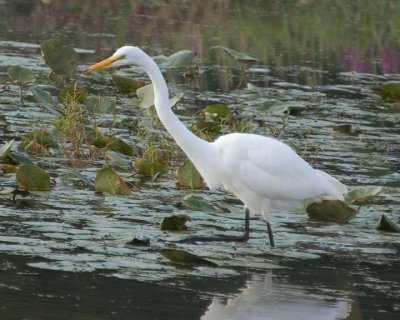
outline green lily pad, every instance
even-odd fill
[[[133,162],[134,167],[139,174],[143,176],[151,177],[155,177],[158,174],[164,174],[168,172],[168,164],[167,164],[163,161],[156,159],[152,159],[138,158],[140,159],[135,159],[134,164]]]
[[[27,85],[25,84],[31,83],[35,81],[35,77],[33,73],[30,69],[20,66],[13,66],[7,69],[7,71],[11,79],[15,82],[22,85]]]
[[[202,189],[204,189],[204,182],[200,174],[195,167],[192,162],[188,159],[186,159],[182,164],[182,165],[177,168],[176,173],[177,181],[177,185],[179,188]]]
[[[196,129],[197,130],[206,133],[211,134],[215,134],[220,132],[222,128],[221,123],[213,120],[209,120],[200,118],[195,121],[194,125]]]
[[[159,66],[159,67],[168,69],[181,68],[185,67],[191,64],[195,55],[194,51],[188,50],[182,50],[173,54],[168,57],[163,55],[153,57],[153,58]]]
[[[93,96],[88,98],[85,104],[86,105],[86,109],[93,113],[100,114],[106,113],[107,114],[115,114],[116,112],[116,105],[115,101],[105,97],[95,97]]]
[[[5,144],[1,147],[0,148],[0,160],[2,160],[6,159],[9,154],[11,150],[12,145],[14,141],[15,140],[11,140],[11,141],[4,143]]]
[[[113,166],[117,166],[126,170],[128,170],[132,168],[132,157],[114,151],[108,150],[105,154],[105,159]]]
[[[331,221],[339,223],[346,223],[356,215],[357,211],[343,202],[339,200],[322,200],[322,201],[309,204],[306,209],[306,211],[311,219]]]
[[[66,43],[57,39],[49,39],[41,42],[41,51],[43,56],[46,63],[52,70],[56,74],[67,78],[71,78],[74,74],[78,65],[78,56],[73,47]]]
[[[181,214],[177,214],[179,215],[172,215],[168,217],[164,217],[161,222],[160,224],[160,228],[161,230],[180,231],[186,231],[187,229],[186,222],[191,220],[189,216],[187,215]]]
[[[121,177],[114,171],[108,167],[104,167],[98,171],[95,180],[95,188],[96,192],[100,192],[113,194],[124,195],[129,195],[132,191]]]
[[[245,67],[249,67],[255,63],[259,61],[258,60],[244,53],[222,46],[214,46],[209,49],[211,50],[219,50],[227,54],[232,58]]]
[[[381,186],[367,186],[367,187],[355,189],[347,193],[345,197],[347,201],[355,205],[363,206],[369,203],[378,195],[382,192],[385,188]]]
[[[11,164],[20,165],[33,165],[33,162],[26,156],[18,152],[11,151],[8,155],[8,160],[9,160]]]
[[[23,189],[34,191],[50,191],[50,178],[48,174],[41,168],[37,166],[31,165],[21,165],[18,169],[16,173],[16,180],[18,188]]]
[[[43,105],[48,111],[57,116],[61,116],[62,112],[57,108],[58,102],[47,92],[36,86],[32,87],[30,87],[30,90],[33,95],[37,101]]]
[[[119,92],[124,93],[136,93],[137,90],[145,85],[144,81],[140,79],[136,79],[134,78],[117,75],[112,75],[112,80]]]
[[[182,250],[174,249],[161,249],[160,253],[166,258],[175,263],[183,264],[188,265],[193,265],[197,266],[201,265],[206,266],[216,266],[218,265],[213,262],[205,259],[198,256]]]
[[[211,104],[213,105],[209,105],[201,111],[207,116],[218,121],[222,120],[229,116],[231,113],[230,109],[224,104]]]
[[[379,95],[385,100],[389,102],[396,102],[400,101],[400,82],[388,82],[379,87],[373,88],[373,91]]]
[[[0,164],[0,168],[2,172],[6,174],[11,173],[15,173],[17,171],[17,167],[13,165],[9,164]]]
[[[128,144],[122,140],[116,137],[109,135],[102,135],[104,136],[97,137],[91,144],[98,148],[106,148],[113,151],[129,156],[132,156],[134,152],[133,153],[133,148]]]
[[[199,211],[208,212],[215,212],[216,210],[213,206],[200,197],[192,194],[183,198],[177,205],[180,208]]]
[[[400,226],[391,220],[383,214],[375,227],[376,230],[390,232],[400,233]]]
[[[136,90],[136,94],[139,100],[139,107],[143,109],[148,109],[153,106],[154,106],[154,93],[153,86],[152,84],[148,84]],[[169,103],[170,107],[174,107],[181,99],[183,95],[184,94],[180,93],[175,96],[169,99]]]
[[[94,187],[94,184],[92,180],[91,180],[87,177],[83,175],[77,170],[74,168],[68,168],[71,173],[81,181],[87,185],[91,187]]]
[[[79,86],[76,85],[78,84],[69,84],[61,91],[57,99],[61,102],[70,101],[70,99],[72,99],[80,103],[83,103],[86,99],[88,95],[88,91],[84,88]]]

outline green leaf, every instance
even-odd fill
[[[202,112],[207,116],[218,121],[222,120],[229,116],[231,113],[230,109],[224,104],[211,104],[213,105],[208,105],[206,108],[202,109]]]
[[[136,94],[139,100],[139,104],[140,108],[147,109],[153,106],[154,104],[154,93],[153,86],[152,84],[148,84],[136,90]],[[174,107],[180,100],[183,96],[183,93],[178,93],[177,95],[172,98],[169,99],[169,103],[170,107]]]
[[[215,208],[203,199],[200,197],[192,194],[187,196],[181,201],[176,205],[180,208],[182,208],[192,210],[207,212],[215,212],[216,210]]]
[[[87,110],[88,110],[93,113],[97,113],[104,114],[104,113],[109,114],[115,114],[116,112],[116,105],[115,101],[105,97],[100,97],[102,96],[96,97],[93,96],[88,98],[85,105],[86,105]]]
[[[47,65],[51,68],[54,73],[59,75],[65,77],[69,78],[73,76],[77,67],[78,63],[78,56],[72,46],[64,42],[57,39],[49,39],[41,42],[41,51],[45,61]]]
[[[58,102],[48,93],[40,88],[36,86],[34,87],[30,87],[30,90],[37,101],[43,105],[48,111],[57,116],[61,116],[62,112],[57,109]]]
[[[134,79],[134,78],[117,75],[112,75],[112,80],[119,92],[124,93],[136,93],[136,91],[140,88],[144,86],[144,81],[140,79]]]
[[[132,147],[122,140],[116,137],[109,135],[102,135],[104,136],[97,137],[91,144],[99,148],[106,148],[113,151],[129,156],[132,156],[134,152]]]
[[[168,57],[164,56],[157,56],[152,58],[156,61],[160,68],[172,69],[175,68],[182,68],[187,66],[191,64],[193,59],[195,55],[193,51],[189,50],[182,50],[173,54]]]
[[[93,181],[88,178],[80,173],[79,171],[74,168],[68,168],[71,173],[81,181],[87,185],[91,187],[94,187],[94,185]]]
[[[347,205],[343,202],[339,200],[322,200],[322,201],[309,204],[306,209],[306,211],[311,219],[331,221],[339,223],[346,223],[356,215],[357,211]]]
[[[202,189],[204,189],[204,183],[202,177],[193,164],[189,159],[186,159],[182,164],[182,165],[177,168],[176,173],[177,180],[177,184],[179,188]]]
[[[389,102],[395,102],[400,101],[400,82],[388,82],[379,87],[373,88],[373,91],[379,95],[385,100]]]
[[[9,68],[8,68],[7,72],[13,81],[23,85],[30,83],[35,81],[35,77],[33,73],[30,69],[24,67],[18,66],[13,66]]]
[[[188,265],[199,265],[212,266],[216,266],[218,265],[213,262],[205,259],[193,254],[187,252],[182,250],[174,249],[161,249],[160,253],[166,258],[175,263],[183,264]]]
[[[196,129],[203,132],[211,134],[215,134],[220,132],[222,128],[221,125],[221,123],[213,120],[201,119],[202,118],[198,119],[197,119],[194,124]]]
[[[180,231],[186,231],[187,229],[186,222],[191,220],[189,216],[187,215],[181,214],[177,214],[179,215],[172,215],[168,217],[164,217],[160,224],[160,228],[161,230]]]
[[[114,194],[125,195],[129,195],[132,191],[127,185],[123,179],[114,171],[110,167],[105,167],[100,170],[97,173],[95,181],[95,188],[96,192],[100,192]]]
[[[50,131],[43,129],[35,129],[22,137],[23,145],[26,146],[31,143],[33,142],[37,143],[46,148],[53,148],[57,149],[58,145],[56,141],[54,140],[53,135]]]
[[[254,64],[254,63],[258,62],[258,60],[246,54],[229,48],[222,46],[214,46],[209,49],[211,50],[220,50],[224,52],[243,66],[248,67]]]
[[[347,193],[345,197],[347,201],[355,205],[359,205],[360,206],[365,205],[369,203],[378,195],[382,192],[385,188],[381,186],[369,186],[365,187],[352,190],[351,191]]]
[[[10,152],[12,145],[14,141],[15,140],[11,140],[11,141],[4,143],[5,144],[1,147],[0,148],[0,160],[2,160],[6,159]]]
[[[139,174],[143,176],[151,177],[155,177],[158,174],[164,174],[168,172],[168,164],[156,159],[149,159],[139,158],[134,161],[134,167]]]
[[[17,171],[17,167],[13,165],[7,164],[1,164],[0,162],[0,168],[2,172],[6,174],[11,173],[15,173]]]
[[[390,232],[400,233],[400,226],[398,225],[383,214],[375,227],[376,230]]]
[[[8,155],[8,157],[11,161],[12,164],[19,165],[33,165],[33,162],[26,156],[22,154],[17,152],[11,151]]]
[[[118,152],[112,151],[106,151],[105,155],[105,159],[109,162],[111,166],[116,166],[128,170],[132,168],[132,158],[131,156],[127,156]]]
[[[16,173],[16,180],[18,188],[23,189],[34,191],[50,191],[50,178],[48,174],[41,168],[37,166],[31,165],[21,165],[18,169]]]

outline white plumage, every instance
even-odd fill
[[[132,64],[142,67],[148,74],[153,84],[155,97],[155,106],[158,116],[167,130],[194,164],[210,188],[222,186],[227,190],[235,194],[245,205],[250,212],[261,215],[267,222],[271,245],[273,246],[272,232],[269,222],[269,212],[294,209],[302,206],[305,200],[317,200],[328,197],[342,200],[347,188],[333,177],[322,171],[314,169],[287,145],[275,139],[254,134],[234,133],[222,136],[213,142],[204,141],[192,133],[173,113],[169,104],[168,88],[160,70],[152,58],[137,47],[125,46],[116,51],[112,56],[88,68],[87,71],[94,71],[109,66]],[[246,228],[247,236],[243,240],[248,240],[248,215],[246,215]]]

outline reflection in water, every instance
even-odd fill
[[[273,275],[269,273],[264,276],[254,274],[240,293],[229,299],[225,302],[215,296],[206,313],[200,318],[203,320],[228,320],[240,319],[255,320],[262,319],[285,320],[293,319],[322,320],[333,320],[346,319],[350,316],[351,308],[351,300],[344,298],[338,299],[335,301],[329,301],[322,296],[316,295],[311,295],[300,287],[286,284],[274,282]],[[357,318],[352,317],[353,320]]]

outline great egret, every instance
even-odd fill
[[[247,241],[249,237],[249,212],[260,214],[267,224],[270,244],[274,248],[274,242],[270,220],[269,213],[273,211],[288,210],[301,207],[305,200],[317,200],[327,197],[343,200],[343,195],[346,191],[346,187],[337,180],[325,172],[314,169],[287,145],[273,138],[247,133],[233,133],[222,136],[213,142],[204,141],[191,132],[177,117],[173,112],[169,104],[169,97],[168,88],[162,73],[153,59],[138,47],[130,46],[122,46],[112,56],[89,67],[84,71],[91,72],[110,66],[117,66],[133,64],[143,68],[151,79],[153,85],[155,98],[154,103],[158,116],[166,129],[194,164],[210,188],[223,187],[237,196],[245,204],[245,234],[240,237],[192,237],[187,240],[191,242],[204,241]]]

